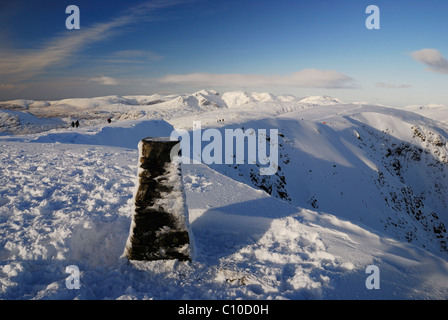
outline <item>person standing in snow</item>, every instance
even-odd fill
[[[74,129],[75,125],[75,123],[76,122],[72,121],[71,125]]]
[[[77,129],[79,126],[79,121],[77,120],[75,124]]]

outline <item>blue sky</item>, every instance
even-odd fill
[[[156,1],[134,0],[130,1],[76,0],[1,0],[0,9],[0,100],[19,99],[58,99],[66,97],[89,97],[115,94],[122,95],[193,92],[200,89],[214,89],[220,92],[239,90],[292,94],[298,97],[310,95],[331,95],[346,101],[364,101],[398,106],[412,104],[438,103],[448,105],[447,83],[448,79],[448,2],[441,0],[305,0],[238,0],[160,0]],[[65,23],[68,16],[64,10],[72,3],[80,8],[80,30],[66,30]],[[380,8],[380,30],[368,30],[365,26],[367,6],[374,4]]]

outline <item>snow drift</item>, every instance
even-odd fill
[[[21,101],[2,102],[2,127],[0,162],[0,298],[5,299],[444,299],[448,297],[447,227],[448,223],[447,128],[437,110],[423,116],[414,110],[344,103],[338,99],[326,97],[297,98],[269,94],[234,92],[224,94],[203,90],[194,94],[72,99],[57,102]],[[137,145],[142,138],[168,136],[173,129],[192,130],[193,121],[201,121],[202,127],[223,130],[229,128],[278,129],[279,169],[275,176],[259,176],[257,164],[231,165],[182,164],[183,181],[189,214],[189,221],[195,241],[195,259],[191,262],[166,261],[128,262],[124,255],[133,209],[133,194],[136,184],[138,154]],[[370,290],[366,287],[366,268],[372,264],[381,270],[381,288]],[[80,290],[69,290],[66,286],[68,265],[77,265],[80,271]],[[25,127],[42,121],[48,125],[30,133]],[[82,119],[80,128],[70,128],[69,123],[78,115]],[[27,113],[26,125],[18,113]],[[112,117],[112,124],[105,123],[106,116]]]

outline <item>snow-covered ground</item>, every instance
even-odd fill
[[[0,103],[0,147],[0,299],[448,299],[447,203],[448,195],[448,131],[443,107],[421,109],[413,107],[399,109],[361,104],[348,104],[331,97],[307,97],[303,99],[262,93],[228,92],[224,94],[204,90],[191,94],[67,99],[59,101],[39,101],[19,100]],[[278,129],[279,171],[273,176],[259,176],[257,165],[182,164],[182,172],[191,229],[194,240],[194,256],[191,262],[165,261],[142,262],[130,261],[123,256],[133,214],[133,194],[137,182],[138,142],[147,136],[169,136],[173,129],[192,129],[193,121],[201,121],[202,129],[215,128],[221,131],[231,128]],[[80,288],[71,290],[66,287],[66,267],[77,265],[80,271]],[[366,288],[367,267],[376,265],[380,272],[380,289]],[[79,118],[81,128],[71,128],[69,124]]]

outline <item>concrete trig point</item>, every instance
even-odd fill
[[[170,141],[170,138],[145,138],[139,144],[139,153],[138,188],[135,193],[135,209],[125,253],[130,260],[158,260],[167,259],[190,260],[191,254],[189,228],[187,211],[183,189],[180,165],[180,158],[171,160],[172,154],[176,154],[180,148],[180,141]]]

